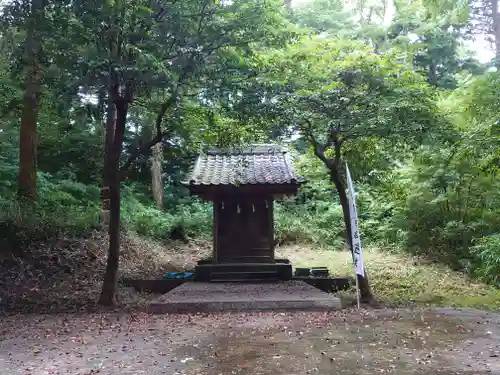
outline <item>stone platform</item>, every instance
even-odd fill
[[[206,282],[210,281],[221,282],[239,282],[243,281],[256,283],[274,281],[287,281],[292,279],[292,264],[283,262],[275,262],[273,263],[206,263],[198,264],[195,269],[195,277],[197,281]]]
[[[186,282],[159,298],[151,302],[148,308],[149,312],[161,314],[168,313],[222,312],[227,311],[294,311],[328,311],[341,309],[341,303],[339,299],[301,281],[284,281],[269,283],[232,283]]]

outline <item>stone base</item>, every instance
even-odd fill
[[[219,264],[207,263],[198,264],[195,268],[195,277],[197,281],[207,282],[210,281],[235,282],[242,282],[283,281],[292,280],[292,265],[289,263],[282,263],[223,263]]]
[[[274,283],[218,283],[186,282],[163,296],[151,302],[148,308],[149,312],[158,314],[237,311],[241,312],[254,311],[326,311],[338,310],[342,308],[340,299],[319,290],[301,281],[287,281]]]

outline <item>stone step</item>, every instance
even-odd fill
[[[208,282],[213,283],[264,283],[271,283],[281,281],[277,278],[271,279],[272,278],[265,279],[249,278],[243,279],[245,278],[237,279],[222,279],[214,278],[216,279],[212,279]]]
[[[197,263],[198,265],[217,264],[214,260],[213,258],[206,258],[208,259],[203,259],[198,261]],[[285,258],[278,258],[274,259],[274,264],[290,264],[290,260]]]
[[[213,272],[221,272],[238,271],[242,272],[249,271],[273,271],[282,269],[291,268],[291,264],[281,263],[251,263],[244,262],[240,263],[227,263],[209,264],[205,264],[197,265],[195,269],[209,269]]]
[[[210,281],[217,281],[230,280],[243,281],[258,280],[272,280],[276,281],[280,279],[280,275],[278,271],[253,271],[239,272],[235,271],[225,272],[212,272]]]
[[[184,313],[238,311],[242,312],[249,311],[331,311],[343,308],[340,299],[330,294],[325,293],[300,281],[261,283],[246,283],[241,282],[233,283],[227,282],[219,283],[187,282],[175,289],[150,303],[148,311],[152,313]]]
[[[265,279],[280,280],[290,280],[292,277],[292,268],[290,264],[282,263],[233,263],[229,264],[201,264],[196,266],[195,271],[196,280],[201,281],[222,280],[236,279],[239,280]]]

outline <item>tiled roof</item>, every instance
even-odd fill
[[[305,181],[295,173],[289,153],[285,148],[277,145],[253,145],[241,148],[227,150],[215,149],[209,149],[203,154],[199,156],[191,173],[186,183],[190,185],[238,185],[289,184],[296,185]]]

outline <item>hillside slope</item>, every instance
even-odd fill
[[[95,231],[89,238],[61,239],[52,243],[41,244],[27,251],[24,257],[5,256],[0,259],[0,304],[2,310],[17,311],[73,311],[83,309],[95,309],[105,265],[107,244],[106,236]],[[433,264],[405,255],[389,253],[376,249],[369,249],[364,252],[366,268],[377,299],[384,303],[392,305],[425,304],[447,306],[495,309],[500,307],[500,291],[487,285],[469,280],[466,276],[441,265]],[[198,260],[208,256],[211,250],[211,243],[193,241],[187,244],[174,242],[164,244],[130,234],[122,236],[122,256],[120,266],[120,278],[160,279],[167,271],[191,270]],[[294,266],[328,266],[332,275],[353,275],[352,264],[349,252],[315,249],[307,245],[291,245],[277,248],[277,256],[289,258]],[[120,287],[121,300],[130,307],[136,306],[148,298],[133,292],[128,288]]]
[[[95,302],[98,297],[105,268],[107,247],[107,235],[94,231],[89,238],[64,238],[51,243],[36,244],[26,251],[23,256],[5,255],[0,260],[0,309],[15,311],[70,311],[82,308],[95,308]],[[122,234],[121,244],[120,278],[138,278],[151,279],[160,278],[168,271],[176,271],[193,268],[197,260],[206,255],[209,251],[205,243],[192,242],[186,245],[173,242],[166,245],[130,234]],[[130,293],[122,288],[122,296]],[[130,300],[131,296],[126,296],[125,300]]]
[[[470,307],[490,309],[500,309],[500,290],[468,278],[465,274],[451,270],[449,267],[431,262],[402,253],[392,253],[374,248],[368,248],[363,253],[366,270],[377,299],[390,305],[425,304],[456,307]],[[299,245],[281,248],[277,250],[280,256],[290,259],[295,266],[327,266],[332,275],[353,275],[354,272],[350,253],[346,251],[314,250],[307,246]]]

